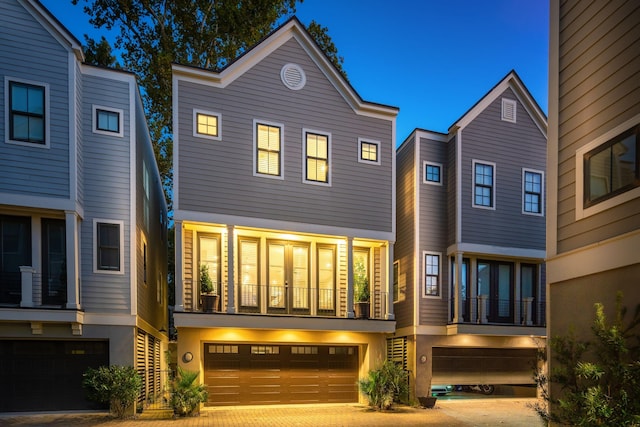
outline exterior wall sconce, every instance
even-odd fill
[[[427,356],[425,355],[421,355],[420,358],[420,363],[426,363],[427,359]]]
[[[182,356],[183,362],[188,363],[192,361],[193,359],[193,354],[190,352],[186,352],[185,354],[184,352],[183,358]]]

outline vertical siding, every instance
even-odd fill
[[[357,228],[388,232],[392,230],[392,122],[356,114],[295,39],[291,39],[224,89],[218,89],[183,81],[178,82],[179,160],[179,181],[178,203],[179,209],[334,226]],[[284,180],[253,177],[253,136],[252,125],[254,118],[283,124]],[[302,128],[331,133],[331,187],[303,184],[303,155]],[[193,108],[221,113],[222,141],[213,141],[192,137]],[[287,63],[299,64],[306,74],[306,85],[302,90],[294,91],[287,89],[280,80],[280,69]],[[358,137],[380,141],[381,165],[358,163]]]
[[[13,1],[1,1],[0,6],[0,25],[2,29],[0,49],[0,109],[2,116],[0,123],[0,183],[0,192],[37,196],[69,198],[69,116],[69,93],[68,70],[69,53],[62,47],[54,37],[19,4]],[[49,85],[49,112],[45,118],[49,123],[49,149],[4,143],[6,126],[4,122],[5,100],[5,77],[21,79]]]
[[[575,220],[575,154],[576,150],[640,113],[640,55],[640,23],[640,6],[636,0],[617,0],[606,2],[563,1],[560,8],[559,71],[559,107],[558,136],[559,140],[558,167],[558,206],[557,219],[558,253],[565,252],[637,229],[640,222],[640,199],[636,199],[578,221]]]
[[[83,306],[90,311],[129,312],[131,308],[130,293],[131,274],[130,251],[136,244],[129,241],[131,224],[130,213],[130,160],[129,86],[127,82],[85,75],[83,93],[83,133],[84,147],[83,152],[85,176],[85,215],[81,230],[83,251],[82,258],[82,286]],[[124,275],[93,273],[94,244],[93,239],[93,218],[124,221]],[[92,104],[122,109],[124,113],[124,137],[99,135],[92,132]]]
[[[415,264],[414,250],[415,234],[414,224],[415,214],[415,148],[415,140],[413,136],[402,144],[396,155],[397,168],[396,191],[396,242],[394,246],[394,259],[399,262],[399,300],[394,306],[394,312],[398,329],[413,324],[414,285],[413,281]]]
[[[419,150],[420,156],[418,164],[420,168],[418,172],[419,180],[419,213],[420,231],[418,248],[420,257],[416,266],[417,270],[423,273],[424,265],[422,251],[436,252],[440,253],[441,273],[441,298],[422,298],[422,273],[418,275],[417,284],[420,288],[419,319],[420,324],[446,324],[448,311],[447,305],[448,273],[444,267],[446,258],[447,226],[448,220],[446,208],[447,198],[447,183],[444,178],[448,172],[444,169],[447,165],[447,143],[420,137],[419,142],[420,146]],[[434,185],[423,183],[424,170],[423,161],[438,163],[442,165],[441,175],[442,185]]]
[[[511,89],[507,89],[502,96],[498,97],[466,127],[462,131],[462,241],[468,243],[545,250],[545,217],[522,214],[522,168],[546,171],[546,139],[537,127],[521,103],[517,101],[517,123],[512,123],[501,120],[501,97],[518,100]],[[473,180],[472,159],[495,163],[495,210],[472,208]]]

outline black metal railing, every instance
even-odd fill
[[[528,326],[546,326],[546,301],[533,299],[520,299],[522,300],[475,297],[463,299],[461,309],[461,320],[456,323],[477,323],[504,324]],[[456,300],[451,301],[451,314],[450,323],[453,323],[453,318]]]

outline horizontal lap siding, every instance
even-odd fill
[[[22,6],[14,2],[2,1],[0,5],[0,24],[3,28],[3,40],[0,44],[0,108],[2,112],[0,123],[0,169],[2,173],[0,180],[0,192],[37,196],[69,198],[69,105],[68,68],[69,54],[48,31],[43,28]],[[49,107],[48,114],[45,118],[49,123],[49,134],[50,148],[39,148],[5,143],[5,108],[5,77],[28,80],[38,84],[49,84]],[[25,59],[25,51],[29,57]]]
[[[542,216],[522,215],[522,168],[546,171],[546,139],[526,111],[521,103],[517,101],[517,123],[512,123],[501,120],[501,97],[516,100],[515,94],[509,89],[498,98],[462,130],[462,242],[507,247],[514,247],[545,250],[545,218]],[[494,188],[495,194],[495,210],[472,208],[473,186],[473,170],[472,161],[474,160],[491,162],[496,164]]]
[[[447,303],[448,273],[446,258],[447,224],[448,220],[447,209],[447,183],[444,178],[447,172],[447,143],[420,137],[419,185],[420,199],[419,211],[420,231],[418,250],[419,248],[419,258],[417,268],[419,272],[417,284],[420,288],[420,324],[446,324],[448,311]],[[423,251],[436,252],[440,254],[441,292],[440,298],[422,298],[422,293],[424,266]],[[423,165],[425,161],[442,164],[441,175],[442,185],[433,185],[424,183],[424,169]]]
[[[399,262],[399,300],[394,306],[394,311],[398,328],[406,327],[413,324],[414,285],[413,281],[415,260],[414,251],[415,233],[414,229],[415,207],[414,193],[415,189],[415,142],[413,138],[409,141],[405,142],[397,153],[396,157],[397,165],[397,180],[396,184],[397,198],[397,226],[396,230],[397,236],[396,243],[394,247],[394,259]]]
[[[575,151],[640,113],[640,34],[638,30],[640,19],[640,4],[634,0],[607,2],[568,2],[561,7],[560,26],[560,44],[558,192],[558,253],[565,252],[623,234],[636,229],[640,220],[640,199],[636,199],[578,221],[575,220],[576,187],[575,164]]]
[[[356,115],[296,41],[292,39],[224,89],[218,89],[183,81],[179,82],[178,205],[180,209],[335,226],[392,231],[392,121]],[[283,166],[284,180],[253,176],[253,119],[284,124],[283,147],[284,157]],[[303,128],[331,134],[331,187],[303,184]],[[193,108],[221,113],[222,141],[214,141],[192,137]],[[287,89],[280,80],[280,70],[285,63],[297,63],[304,69],[307,79],[306,85],[302,90],[294,91]],[[381,141],[381,165],[368,165],[357,162],[358,137]]]
[[[131,266],[129,262],[131,245],[136,243],[129,240],[131,223],[130,216],[130,151],[129,86],[127,82],[85,75],[83,89],[84,102],[83,109],[84,168],[86,172],[85,181],[85,215],[82,227],[82,239],[83,255],[82,266],[83,304],[86,309],[101,311],[119,312],[130,310],[130,284]],[[124,275],[93,273],[94,242],[93,237],[93,218],[124,221]],[[123,110],[123,119],[124,137],[109,136],[92,133],[92,108],[93,104]]]

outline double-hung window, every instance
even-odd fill
[[[522,177],[523,183],[523,213],[527,214],[542,215],[543,213],[543,203],[544,199],[543,192],[543,172],[539,171],[523,169],[523,173]]]
[[[14,81],[6,80],[5,89],[8,93],[5,97],[8,107],[8,140],[20,143],[29,143],[42,145],[46,146],[48,137],[47,132],[47,86],[18,81]]]
[[[473,207],[495,209],[495,163],[483,162],[473,160]]]
[[[318,184],[330,184],[330,142],[331,138],[330,134],[324,134],[317,132],[303,129],[305,153],[305,162],[304,167],[305,169],[304,182]]]
[[[423,296],[428,297],[440,297],[441,294],[440,289],[440,255],[436,253],[424,252],[424,271]]]
[[[94,237],[95,245],[94,272],[103,272],[120,273],[124,272],[123,266],[124,260],[124,254],[123,250],[124,240],[124,223],[121,221],[112,221],[96,219],[94,222]]]
[[[282,159],[282,126],[276,124],[254,121],[255,167],[254,174],[259,175],[282,178],[282,171],[281,167]]]

